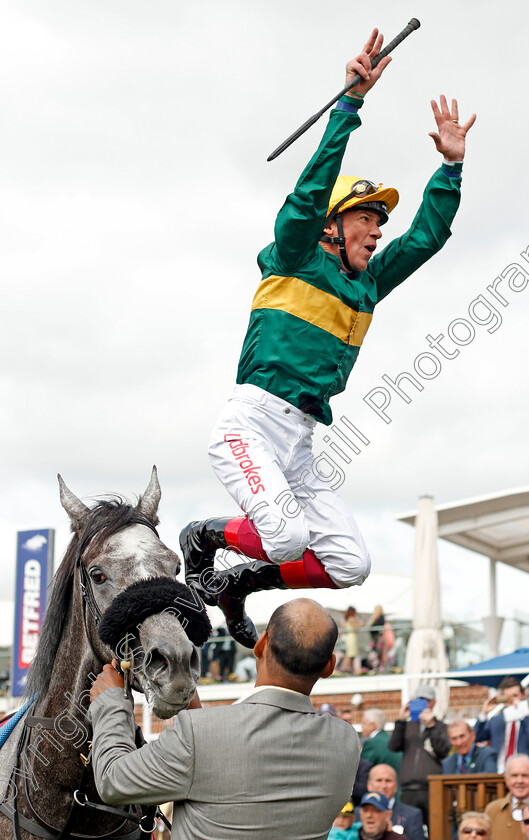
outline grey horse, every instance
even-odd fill
[[[122,814],[118,816],[75,803],[84,801],[75,793],[82,785],[85,801],[100,803],[90,770],[82,766],[89,751],[89,729],[86,718],[91,680],[116,653],[98,635],[99,618],[107,616],[118,596],[128,598],[126,593],[158,580],[179,587],[179,604],[142,617],[139,626],[126,636],[126,655],[130,654],[134,688],[144,692],[156,716],[167,719],[188,705],[195,693],[200,671],[199,655],[190,629],[199,622],[198,644],[203,644],[212,629],[202,603],[194,595],[184,604],[181,591],[189,589],[173,580],[180,569],[180,558],[161,541],[156,531],[157,513],[161,493],[155,466],[147,489],[134,507],[118,499],[102,501],[91,509],[76,497],[59,477],[61,503],[71,519],[73,535],[64,558],[56,573],[37,652],[26,685],[25,696],[37,699],[18,724],[0,752],[0,837],[27,840],[36,836],[51,840],[81,837],[134,839],[147,836]]]

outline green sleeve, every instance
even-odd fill
[[[278,270],[283,274],[289,275],[307,262],[313,254],[322,234],[330,197],[335,182],[338,176],[350,133],[361,125],[361,121],[357,114],[335,109],[331,113],[325,133],[316,152],[302,173],[293,192],[287,198],[277,217],[275,225],[275,242],[274,255]]]
[[[373,758],[374,760],[374,754],[375,750],[371,739],[366,739],[363,744],[361,754],[361,758],[374,763]]]
[[[375,281],[377,289],[377,303],[381,300],[442,248],[451,235],[450,226],[460,203],[461,175],[461,164],[455,164],[457,168],[451,176],[447,174],[444,166],[435,172],[428,183],[424,192],[422,203],[408,231],[388,244],[382,252],[371,260],[368,271]]]

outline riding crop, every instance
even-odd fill
[[[347,85],[320,110],[312,116],[272,152],[266,160],[271,161],[276,158],[296,140],[310,128],[331,106],[356,85],[363,80],[360,74],[356,74]],[[375,68],[382,58],[386,56],[391,52],[412,32],[420,27],[420,23],[418,19],[412,18],[406,27],[375,57],[371,63],[371,69]]]

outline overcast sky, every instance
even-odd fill
[[[156,462],[162,486],[161,535],[172,548],[188,519],[237,511],[209,468],[206,451],[211,428],[232,388],[250,306],[259,277],[255,256],[271,239],[275,215],[322,135],[325,117],[273,164],[265,158],[284,138],[342,87],[345,62],[359,51],[374,24],[391,39],[416,14],[423,26],[395,51],[393,61],[361,111],[363,125],[350,142],[343,171],[398,187],[402,199],[383,232],[385,242],[407,229],[428,178],[441,161],[428,134],[434,127],[429,101],[441,93],[459,98],[461,119],[476,111],[479,117],[468,138],[461,206],[445,249],[379,306],[345,394],[332,402],[336,420],[345,414],[371,442],[347,469],[343,490],[371,547],[374,571],[412,574],[413,529],[394,521],[397,514],[415,509],[418,495],[430,493],[438,504],[529,485],[527,368],[529,288],[516,292],[503,280],[505,303],[485,326],[474,323],[475,337],[419,392],[411,390],[409,405],[393,394],[387,425],[363,399],[387,377],[412,370],[416,357],[429,349],[426,335],[446,334],[454,319],[469,318],[468,307],[511,263],[529,267],[519,254],[529,246],[527,203],[527,2],[480,0],[422,4],[395,3],[322,5],[314,0],[151,2],[136,0],[2,0],[0,35],[1,278],[0,382],[2,599],[12,597],[16,529],[56,527],[58,557],[65,548],[69,527],[58,499],[56,472],[84,499],[114,490],[129,496],[142,492]],[[481,617],[488,609],[487,559],[440,544],[444,614],[456,620]],[[505,616],[526,605],[521,572],[499,570],[499,609]],[[320,429],[316,451],[325,449]]]

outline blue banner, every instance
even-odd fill
[[[11,682],[13,696],[20,696],[23,692],[28,670],[35,653],[45,612],[47,589],[53,573],[54,529],[42,529],[17,532],[17,539],[14,646],[13,650]]]

